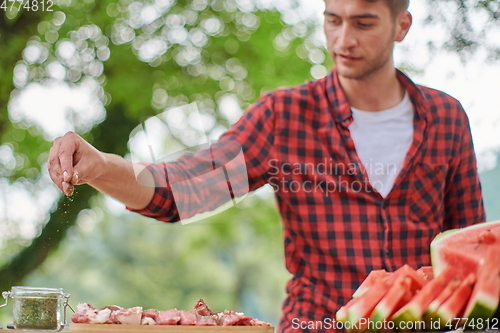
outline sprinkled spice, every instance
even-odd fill
[[[45,298],[27,297],[23,298],[19,297],[14,300],[14,325],[16,329],[26,329],[49,330],[58,330],[58,298]]]

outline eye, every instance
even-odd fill
[[[368,28],[373,26],[373,24],[369,23],[358,22],[358,26],[362,28]]]

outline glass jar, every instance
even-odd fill
[[[14,328],[20,330],[57,331],[63,328],[66,323],[66,313],[65,309],[68,304],[69,294],[65,294],[61,288],[47,288],[25,287],[18,286],[12,288],[10,292],[3,292],[2,295],[6,301],[5,305],[0,305],[2,307],[7,305],[9,296],[13,299],[13,314]],[[64,313],[64,320],[61,319]]]

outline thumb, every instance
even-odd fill
[[[73,174],[70,183],[74,185],[78,185],[81,178],[80,178],[78,170],[76,166],[75,166],[73,170]]]
[[[74,185],[79,185],[87,183],[89,181],[93,180],[95,171],[93,163],[89,162],[86,158],[82,158],[73,166],[73,172],[70,183]]]

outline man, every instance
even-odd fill
[[[439,231],[486,221],[468,121],[460,103],[444,93],[416,85],[394,67],[392,53],[394,43],[403,40],[412,23],[407,0],[326,0],[324,28],[328,49],[337,67],[326,77],[295,88],[281,89],[260,98],[221,139],[240,143],[245,157],[250,191],[268,183],[273,185],[284,226],[286,268],[294,275],[288,283],[279,332],[324,332],[340,306],[346,303],[355,289],[372,269],[394,270],[406,263],[415,268],[430,264],[429,243]],[[66,194],[73,184],[87,183],[125,203],[132,210],[166,221],[179,219],[170,189],[163,186],[165,165],[143,166],[141,186],[136,180],[132,164],[117,156],[101,153],[72,132],[55,141],[49,157],[50,176]],[[184,156],[181,164],[191,167],[204,160],[202,155]]]

